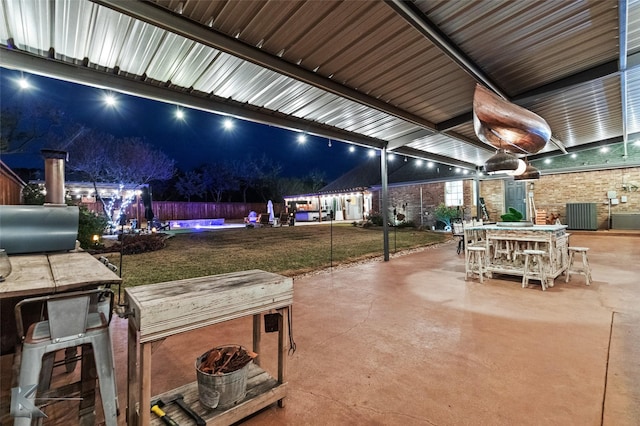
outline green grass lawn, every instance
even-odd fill
[[[148,253],[124,256],[122,264],[123,286],[127,287],[160,282],[252,269],[260,269],[288,276],[293,276],[328,267],[383,255],[383,227],[364,228],[356,227],[349,224],[246,229],[242,228],[177,234],[166,241],[167,245],[164,249]],[[450,238],[450,234],[406,228],[391,228],[389,236],[390,252],[426,246],[442,242]],[[107,257],[116,265],[120,263],[119,253],[108,253]]]

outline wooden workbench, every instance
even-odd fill
[[[260,270],[245,271],[141,286],[125,289],[125,296],[129,311],[128,372],[128,398],[127,417],[129,426],[138,425],[163,424],[159,418],[152,418],[150,410],[152,369],[151,364],[152,348],[166,337],[249,315],[253,316],[253,351],[260,355],[261,313],[274,309],[280,314],[278,342],[278,370],[276,379],[259,367],[259,356],[249,370],[247,384],[247,394],[244,400],[227,410],[209,409],[201,405],[198,399],[197,382],[193,382],[154,398],[177,393],[182,393],[187,404],[210,424],[232,424],[275,402],[283,406],[286,393],[286,365],[289,335],[288,318],[293,301],[293,279]],[[186,424],[193,421],[179,413],[171,416],[180,424],[183,419]],[[203,352],[210,348],[203,346]]]
[[[553,280],[567,269],[568,263],[567,249],[568,245],[566,229],[567,225],[551,225],[513,226],[494,224],[490,225],[471,227],[464,227],[465,241],[473,241],[477,244],[483,244],[486,248],[486,271],[490,274],[494,273],[523,276],[524,272],[524,256],[518,254],[518,249],[525,248],[537,249],[545,251],[548,261],[547,278],[549,287],[553,287]],[[510,253],[496,256],[495,249],[507,240],[512,248]],[[514,243],[518,243],[520,248],[516,248]],[[468,254],[465,259],[468,263]]]

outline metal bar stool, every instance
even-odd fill
[[[95,361],[95,368],[97,372],[105,422],[106,426],[117,426],[117,399],[116,380],[109,327],[114,297],[113,291],[109,289],[94,289],[94,290],[74,292],[26,299],[16,304],[15,311],[18,334],[23,339],[18,386],[22,397],[36,407],[36,388],[42,388],[39,383],[41,376],[48,383],[53,365],[51,353],[64,349],[85,345],[91,345],[93,357],[82,356],[83,374],[92,367],[86,365],[92,357]],[[48,319],[32,324],[25,335],[22,317],[22,309],[24,305],[45,302]],[[32,417],[42,416],[42,412],[32,410],[17,401],[12,401],[12,413],[15,426],[26,426],[31,424]],[[100,305],[105,305],[106,296],[109,301],[108,315],[104,314],[105,309]],[[93,409],[93,402],[90,401],[89,409]],[[94,305],[91,300],[99,300]],[[83,382],[80,387],[85,387]]]
[[[470,245],[466,247],[467,259],[465,263],[465,279],[466,281],[470,273],[472,275],[477,272],[481,283],[483,283],[483,277],[485,272],[485,268],[484,266],[486,261],[485,257],[486,253],[486,248],[483,246],[476,246]]]
[[[525,257],[524,268],[524,272],[522,280],[522,288],[528,287],[529,281],[531,279],[540,280],[543,292],[547,287],[546,279],[547,281],[546,272],[547,267],[546,262],[546,252],[542,250],[536,250],[528,249],[523,251]]]
[[[587,255],[589,248],[585,247],[568,247],[569,258],[568,263],[567,269],[565,273],[565,282],[569,282],[571,273],[576,274],[585,275],[586,285],[590,285],[592,281],[591,275],[591,271]],[[576,269],[573,267],[574,261],[574,254],[578,253],[582,255],[582,269]]]

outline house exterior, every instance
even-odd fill
[[[616,217],[625,218],[626,229],[640,229],[640,145],[635,144],[622,156],[614,143],[606,154],[597,147],[579,152],[580,167],[570,166],[576,162],[575,156],[567,155],[555,158],[550,164],[538,159],[533,163],[542,173],[540,179],[533,181],[515,181],[512,176],[502,175],[489,176],[481,172],[472,173],[445,165],[391,155],[388,164],[388,216],[391,221],[398,220],[398,215],[418,226],[442,228],[433,211],[440,203],[459,208],[461,217],[468,219],[474,217],[496,222],[513,204],[512,194],[523,203],[519,209],[529,221],[535,219],[535,211],[544,211],[547,217],[559,217],[562,223],[567,224],[567,204],[590,203],[596,205],[597,229],[616,228]],[[383,211],[380,157],[373,158],[330,183],[317,193],[286,197],[287,200],[297,200],[312,209],[323,208],[334,209],[337,219],[358,221]],[[479,204],[484,201],[484,208]]]

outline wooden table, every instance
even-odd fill
[[[554,279],[568,268],[567,241],[566,225],[547,225],[517,226],[499,225],[495,224],[475,227],[465,227],[465,241],[471,241],[477,244],[483,244],[486,248],[486,269],[490,275],[496,273],[522,276],[524,272],[524,256],[520,253],[523,248],[539,249],[545,251],[548,259],[547,279],[549,287],[553,287]],[[496,248],[501,246],[505,241],[510,243],[510,252],[496,255]],[[464,261],[469,262],[467,254]]]
[[[152,370],[151,364],[152,349],[166,337],[249,315],[253,316],[253,351],[259,354],[249,370],[247,384],[247,394],[244,400],[227,410],[208,409],[200,404],[198,397],[197,382],[190,383],[153,398],[159,398],[181,392],[187,404],[210,424],[232,424],[277,401],[282,408],[286,391],[286,365],[289,335],[288,318],[293,301],[293,279],[260,270],[250,270],[141,286],[124,289],[129,313],[128,368],[128,396],[127,419],[130,426],[139,425],[162,424],[161,420],[150,413],[152,371],[158,375],[160,370]],[[278,350],[278,368],[276,379],[260,368],[261,313],[274,309],[279,313]],[[179,410],[170,415],[181,425],[194,423]],[[203,353],[211,347],[202,347]]]
[[[16,332],[14,312],[15,303],[29,297],[46,295],[75,290],[94,288],[103,285],[109,286],[120,283],[121,279],[87,252],[62,252],[60,253],[14,255],[9,256],[12,267],[12,271],[5,281],[0,283],[0,294],[2,329],[2,354],[14,352],[16,343]]]

